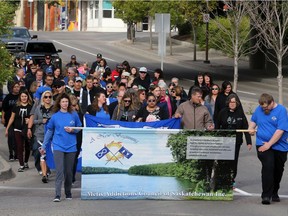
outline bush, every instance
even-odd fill
[[[188,22],[183,23],[185,24],[179,24],[177,25],[179,37],[180,36],[189,34],[190,36],[192,29],[192,27],[190,23]]]
[[[223,31],[218,28],[217,22],[218,22],[227,29],[229,33],[232,33],[233,29],[232,28],[231,22],[229,19],[225,18],[217,18],[209,21],[209,48],[214,48],[212,49],[220,50],[230,56],[234,56],[232,48],[231,50],[226,47],[233,47],[231,39],[229,39],[228,35],[223,32]],[[197,34],[198,38],[198,44],[201,48],[205,47],[206,39],[206,24],[203,24],[199,29]],[[249,23],[249,18],[245,18],[240,25],[240,31],[239,29],[240,36],[239,40],[242,41],[247,34],[249,30],[250,22]],[[249,42],[246,42],[243,48],[245,50],[249,46]],[[227,45],[223,47],[223,39]]]

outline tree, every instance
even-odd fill
[[[252,21],[252,24],[256,30],[260,33],[260,41],[263,46],[258,46],[265,54],[267,59],[271,62],[276,65],[278,73],[277,79],[278,83],[278,89],[279,103],[283,105],[283,78],[282,69],[283,59],[287,53],[288,47],[287,39],[288,19],[288,2],[280,0],[273,0],[269,1],[255,1],[251,2],[251,7],[249,11],[250,17]],[[264,51],[262,47],[267,48]]]
[[[113,6],[115,9],[115,13],[116,17],[121,18],[127,25],[127,39],[130,40],[134,41],[135,24],[138,22],[142,21],[148,14],[149,6],[149,2],[142,0],[135,1],[133,0],[117,0],[113,1]]]
[[[203,22],[203,13],[209,13],[211,9],[215,8],[216,2],[214,1],[209,2],[209,7],[207,6],[208,4],[208,0],[193,1],[187,0],[183,0],[179,2],[179,10],[183,17],[182,19],[189,22],[191,24],[193,37],[194,51],[194,55],[193,60],[195,61],[197,60],[196,56],[197,40],[197,29]]]
[[[169,35],[170,51],[170,55],[172,55],[172,48],[171,33],[171,29],[173,29],[177,24],[180,20],[182,18],[178,11],[179,5],[179,1],[165,1],[151,0],[150,4],[149,17],[153,18],[155,18],[155,14],[158,13],[169,13],[170,15],[170,31]],[[152,50],[152,28],[150,28],[150,47]],[[150,27],[152,27],[152,21],[150,24]]]
[[[211,21],[212,25],[215,24],[216,27],[212,33],[214,38],[211,38],[211,42],[222,51],[226,53],[234,58],[234,76],[233,91],[237,92],[238,79],[239,75],[238,67],[239,59],[244,56],[254,53],[257,49],[257,44],[251,45],[250,43],[257,35],[257,34],[252,37],[250,34],[253,28],[251,28],[249,18],[249,10],[251,6],[250,1],[241,0],[237,1],[233,0],[224,0],[225,5],[223,9],[226,13],[226,18],[217,17]]]
[[[9,34],[10,32],[10,28],[14,25],[13,20],[15,15],[15,11],[18,5],[16,4],[12,4],[7,1],[0,1],[0,35]],[[0,84],[2,84],[8,80],[13,75],[14,69],[12,65],[13,61],[13,59],[5,47],[5,44],[4,44],[0,42]]]

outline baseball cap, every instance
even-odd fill
[[[80,77],[76,77],[75,82],[81,81],[82,83],[83,81],[84,80]]]
[[[76,59],[76,55],[72,55],[71,58],[72,59]]]
[[[125,71],[121,74],[124,76],[130,76],[130,73],[126,71]]]
[[[100,53],[98,53],[97,56],[97,58],[102,58],[102,54]]]
[[[45,59],[51,59],[51,55],[50,54],[46,54],[45,57]]]
[[[147,68],[145,67],[140,67],[139,72],[142,72],[147,73]]]
[[[46,74],[50,74],[54,72],[53,71],[51,67],[47,67],[45,71]]]

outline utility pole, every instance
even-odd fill
[[[210,17],[209,12],[209,6],[208,4],[209,0],[206,0],[206,14],[204,14],[203,19],[203,20],[206,24],[206,40],[205,55],[205,59],[204,63],[205,63],[209,64],[210,62],[208,58],[209,46],[209,21]]]

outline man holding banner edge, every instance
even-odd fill
[[[280,202],[278,191],[280,187],[280,184],[284,169],[284,166],[287,159],[288,145],[288,132],[288,123],[287,112],[285,107],[281,105],[276,103],[271,95],[265,93],[260,96],[259,101],[259,105],[256,109],[251,118],[251,121],[249,126],[250,134],[253,135],[255,134],[255,129],[257,126],[256,141],[257,155],[262,165],[262,171],[261,169],[262,177],[262,204],[269,205],[271,200],[275,202]]]

